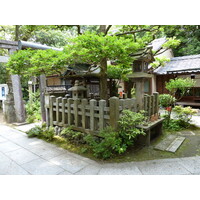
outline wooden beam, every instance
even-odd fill
[[[14,41],[2,40],[0,40],[0,44],[5,44],[9,45],[18,46],[18,42]]]
[[[17,50],[18,48],[18,46],[13,46],[15,45],[11,46],[13,45],[3,44],[0,43],[0,48],[7,49],[12,49]]]

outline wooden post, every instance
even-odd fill
[[[147,113],[150,120],[151,114],[151,99],[149,95],[147,97],[147,105],[148,109]]]
[[[82,106],[81,110],[82,114],[82,128],[85,129],[86,129],[86,111],[85,107],[88,103],[87,99],[82,99],[82,103],[81,101]]]
[[[117,129],[119,117],[119,98],[115,97],[113,97],[109,99],[110,105],[110,126],[114,128],[115,129]]]
[[[151,95],[151,115],[154,115],[154,97],[155,96]]]
[[[158,113],[159,109],[159,93],[158,92],[154,92],[153,94],[155,99],[155,113]]]
[[[49,110],[50,125],[51,126],[53,126],[54,117],[53,104],[56,100],[56,97],[54,96],[50,96]]]
[[[148,97],[147,96],[149,95],[144,95],[144,106],[145,116],[148,116]]]
[[[68,98],[67,100],[68,106],[68,124],[69,126],[72,125],[72,121],[71,108],[71,104],[73,103],[73,99],[72,98]]]
[[[90,100],[90,129],[91,131],[95,131],[95,120],[94,113],[95,115],[95,110],[94,110],[97,103],[95,99],[91,99],[93,100]]]
[[[106,101],[104,100],[100,100],[99,103],[99,129],[102,130],[103,130],[105,125],[104,120],[104,109],[106,106]]]
[[[75,99],[74,102],[74,122],[76,127],[78,127],[78,123],[79,125],[78,120],[78,111],[79,99]]]
[[[56,97],[56,121],[58,125],[60,121],[61,123],[60,111],[59,110],[60,106],[59,105],[62,101],[62,97],[58,97],[57,99]]]
[[[62,98],[62,126],[65,126],[67,124],[67,120],[65,110],[65,107],[66,109],[65,105],[67,102],[67,98]]]

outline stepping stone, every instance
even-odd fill
[[[178,149],[185,139],[185,137],[178,136],[169,146],[166,150],[167,151],[172,152],[176,152],[177,148]]]
[[[163,141],[162,141],[157,145],[153,148],[156,149],[158,149],[159,150],[173,152],[173,153],[176,152],[177,148],[178,149],[185,139],[185,137],[172,135],[167,136]]]

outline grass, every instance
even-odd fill
[[[163,135],[156,138],[152,141],[150,147],[143,146],[139,145],[137,145],[131,148],[125,153],[121,155],[118,155],[108,160],[103,160],[97,159],[93,156],[91,152],[84,152],[83,150],[85,146],[86,145],[81,145],[73,144],[67,141],[66,139],[59,136],[54,136],[53,140],[50,143],[54,144],[59,147],[60,147],[69,151],[80,155],[91,159],[99,162],[110,163],[114,162],[118,163],[123,162],[140,161],[151,160],[169,158],[188,157],[193,156],[200,155],[200,129],[196,127],[192,127],[192,129],[188,129],[183,131],[174,132],[164,131]],[[182,133],[180,132],[186,133],[191,131],[195,131],[195,135],[191,135],[185,136],[186,138],[185,140],[178,150],[174,153],[157,150],[154,149],[154,146],[164,139],[163,138],[170,134],[178,135]]]

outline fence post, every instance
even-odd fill
[[[53,126],[54,115],[53,106],[54,101],[55,103],[56,97],[54,96],[50,96],[49,110],[49,116],[50,122],[50,126]]]
[[[63,98],[62,99],[62,124],[64,127],[67,122],[66,121],[65,105],[67,102],[67,98],[65,97]]]
[[[145,94],[144,97],[144,107],[145,115],[148,116],[148,95]]]
[[[82,106],[81,110],[82,114],[82,128],[85,129],[86,129],[86,111],[85,106],[86,106],[88,102],[87,99],[82,99],[82,103],[81,101]]]
[[[95,101],[97,100],[94,99],[90,100],[90,130],[93,131],[95,130],[95,117],[94,119],[95,109],[94,111],[97,102]]]
[[[67,100],[68,106],[68,124],[69,126],[72,125],[72,121],[71,108],[71,104],[73,103],[73,99],[72,98],[68,98]]]
[[[76,127],[78,127],[78,109],[79,99],[75,99],[74,102],[74,122]]]
[[[118,125],[119,115],[119,98],[115,97],[111,97],[109,100],[110,108],[110,126],[114,128],[115,129],[116,129]]]
[[[104,120],[104,109],[106,106],[106,100],[100,100],[99,103],[99,129],[102,130],[104,129],[104,123],[105,125]]]
[[[153,94],[155,99],[155,113],[157,113],[158,115],[159,107],[159,93],[158,92],[154,92]]]
[[[148,121],[150,119],[151,115],[151,99],[149,95],[147,97],[147,105],[148,109],[147,113],[149,118]]]
[[[152,95],[150,96],[151,102],[151,116],[154,115],[154,96]]]
[[[60,106],[59,105],[62,101],[62,97],[58,97],[57,99],[56,97],[56,121],[58,126],[59,122],[61,122],[61,120],[60,117],[61,119],[60,115],[60,111],[59,110]]]

